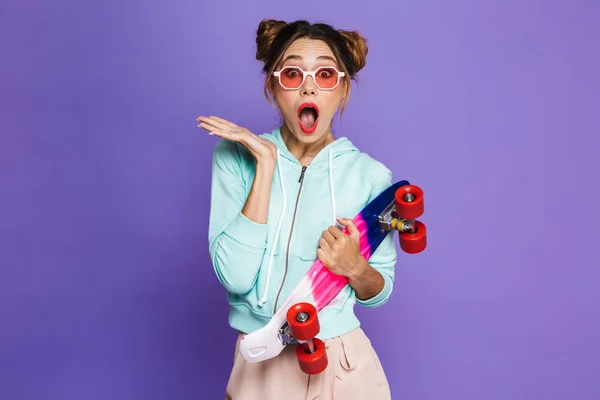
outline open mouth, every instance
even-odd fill
[[[298,119],[300,127],[304,133],[312,133],[316,130],[318,120],[319,112],[317,105],[313,103],[304,103],[299,107],[298,114]]]

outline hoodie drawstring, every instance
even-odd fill
[[[275,250],[277,247],[279,241],[280,233],[287,206],[287,200],[283,177],[280,159],[280,153],[278,148],[277,153],[277,167],[279,174],[279,178],[283,199],[282,209],[278,224],[277,230],[275,236],[275,241],[272,247],[269,259],[265,289],[262,297],[258,302],[258,306],[262,307],[266,304],[271,275],[272,265]],[[335,196],[333,170],[333,159],[331,150],[330,148],[328,153],[329,163],[328,167],[329,175],[330,192],[332,212],[332,226],[338,226],[335,202]]]
[[[331,225],[336,226],[338,225],[336,217],[337,217],[336,213],[335,198],[335,194],[333,180],[334,182],[333,175],[333,169],[332,152],[330,148],[329,151],[329,172],[330,192],[331,200],[332,212],[332,216],[333,220]]]
[[[267,300],[267,295],[269,287],[271,274],[272,263],[274,256],[275,249],[277,248],[278,243],[282,224],[286,210],[287,206],[287,201],[285,188],[280,159],[280,152],[277,148],[277,167],[279,174],[279,178],[283,199],[283,203],[281,213],[278,224],[277,230],[275,236],[275,241],[272,247],[267,271],[266,285],[264,290],[263,297],[258,302],[258,307],[263,307]]]

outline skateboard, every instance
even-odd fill
[[[324,342],[316,337],[320,330],[318,314],[348,283],[348,278],[330,272],[318,258],[287,299],[264,327],[242,337],[239,348],[242,357],[249,363],[259,362],[275,357],[281,353],[286,346],[296,342],[296,354],[301,370],[306,373],[312,375],[322,372],[328,363]],[[368,260],[389,233],[395,231],[399,232],[400,247],[405,253],[414,254],[423,251],[427,245],[426,226],[416,219],[424,213],[423,190],[403,179],[391,185],[364,207],[362,211],[354,217],[353,221],[360,233],[360,252]],[[343,232],[349,234],[345,227]]]

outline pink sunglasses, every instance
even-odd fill
[[[341,77],[345,76],[345,73],[339,71],[334,67],[320,67],[313,71],[305,71],[301,68],[296,66],[287,66],[273,73],[275,77],[277,77],[281,86],[285,89],[290,90],[295,90],[301,87],[304,83],[307,76],[311,76],[317,87],[321,90],[332,90],[338,86]]]

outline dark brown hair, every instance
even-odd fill
[[[271,83],[272,73],[281,61],[284,51],[296,40],[302,38],[321,40],[328,44],[338,62],[340,67],[346,74],[344,79],[347,85],[347,94],[341,109],[342,114],[348,100],[351,86],[351,80],[356,80],[356,75],[366,64],[368,49],[366,39],[357,31],[338,30],[325,23],[318,23],[312,24],[304,20],[287,23],[283,21],[271,19],[261,21],[257,30],[256,43],[256,59],[263,62],[263,71],[267,76],[265,84],[265,95],[270,102],[268,94]]]

